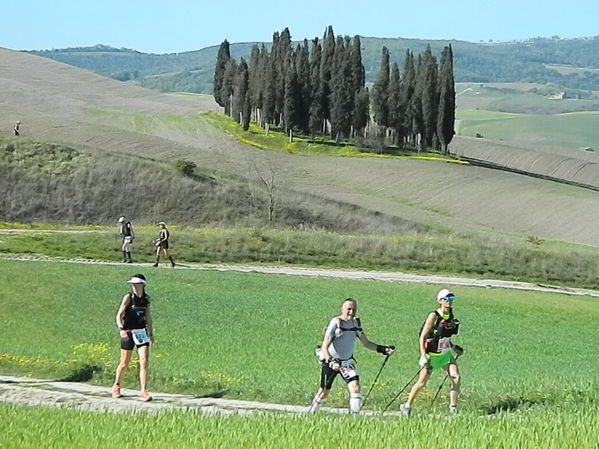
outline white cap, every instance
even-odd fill
[[[146,281],[140,277],[134,276],[129,280],[128,279],[127,283],[132,284],[146,284]]]
[[[447,289],[441,289],[437,294],[437,299],[438,301],[443,299],[447,297],[448,296],[454,296],[454,294]]]
[[[160,226],[166,226],[166,223],[162,221],[161,221],[157,224]]]
[[[119,223],[121,223],[125,221],[125,217],[123,216],[121,216],[118,220]]]

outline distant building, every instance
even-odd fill
[[[566,91],[555,94],[549,96],[548,99],[553,100],[563,100],[565,97]]]

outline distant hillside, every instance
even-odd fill
[[[382,46],[388,46],[392,61],[397,61],[401,66],[405,54],[408,49],[416,54],[422,52],[429,44],[435,55],[439,55],[443,47],[450,43],[454,49],[455,67],[455,78],[457,82],[518,82],[554,83],[571,89],[599,90],[599,71],[563,70],[563,67],[593,69],[599,68],[599,36],[591,38],[567,39],[556,39],[537,38],[524,42],[492,43],[474,43],[457,41],[361,37],[363,62],[366,72],[367,81],[373,82],[378,71]],[[124,81],[135,81],[143,86],[166,92],[181,92],[212,93],[212,82],[218,45],[195,51],[166,54],[148,54],[129,49],[118,49],[102,45],[97,46],[35,51],[29,52]],[[247,57],[254,43],[233,43],[230,48],[233,58]]]
[[[234,209],[224,200],[215,201],[224,209],[204,209],[204,201],[216,200],[221,193],[202,196],[213,186],[186,179],[171,182],[161,164],[189,160],[221,182],[217,185],[241,200],[259,198],[256,188],[272,178],[277,193],[276,214],[285,208],[289,213],[281,225],[401,235],[408,239],[432,229],[447,235],[479,235],[486,241],[497,241],[496,237],[556,239],[599,246],[599,197],[596,191],[499,170],[425,160],[376,158],[335,157],[329,155],[266,151],[242,143],[230,135],[235,131],[215,128],[210,115],[197,112],[220,110],[211,97],[196,95],[167,95],[111,79],[39,56],[1,49],[0,90],[4,97],[0,104],[0,114],[5,120],[0,135],[12,134],[12,124],[18,119],[22,124],[20,140],[55,143],[89,156],[88,172],[66,172],[69,150],[58,160],[44,160],[40,168],[65,177],[45,184],[46,174],[29,172],[39,166],[28,154],[8,145],[3,150],[8,163],[0,179],[5,179],[6,201],[0,210],[7,217],[62,217],[64,213],[80,222],[102,222],[113,218],[118,209],[141,207],[147,218],[171,216],[182,222],[200,222],[203,211],[209,211],[202,223],[217,222],[221,225],[251,224],[252,208]],[[84,195],[98,193],[89,203],[101,205],[103,210],[87,220],[79,211],[89,211]],[[468,139],[475,148],[455,148],[463,152],[482,151],[488,144],[484,139]],[[157,194],[159,185],[167,185],[175,200],[165,200]],[[146,196],[160,199],[156,204],[136,200]],[[591,163],[594,153],[579,151]],[[420,252],[422,248],[416,240],[411,251]],[[132,158],[132,164],[124,164],[119,156]],[[154,160],[149,166],[137,160]],[[124,174],[137,171],[134,177]]]

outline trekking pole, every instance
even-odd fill
[[[383,413],[391,406],[393,402],[398,399],[398,398],[413,381],[419,374],[420,372],[423,368],[422,367],[418,369],[418,370],[414,375],[405,385],[396,395],[386,406],[383,410],[382,413]]]
[[[361,408],[364,408],[366,402],[370,395],[378,379],[388,360],[390,356],[388,353],[385,358],[383,363],[370,387],[366,396],[362,404]],[[389,348],[394,349],[396,348],[393,346],[389,346]]]
[[[439,394],[444,385],[445,382],[449,376],[449,374],[445,374],[447,375],[443,378],[443,380],[439,386],[431,402],[431,406],[433,405]]]

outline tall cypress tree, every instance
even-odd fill
[[[373,87],[372,104],[375,122],[380,126],[385,127],[389,126],[388,96],[390,71],[389,62],[390,56],[387,47],[383,46],[382,53],[381,62],[378,75]]]
[[[331,137],[340,142],[341,137],[348,137],[352,121],[352,115],[354,107],[353,103],[355,94],[353,84],[353,74],[351,68],[351,61],[348,56],[349,50],[347,46],[348,42],[343,37],[338,37],[336,42],[333,68],[331,76],[331,88],[330,105]]]
[[[221,89],[221,100],[223,101],[225,109],[225,114],[232,116],[233,100],[233,90],[236,78],[237,72],[237,63],[235,59],[232,58],[227,61]]]
[[[388,103],[389,115],[389,126],[393,131],[393,141],[398,144],[402,137],[401,133],[403,118],[403,112],[401,109],[401,97],[400,76],[399,69],[396,63],[392,63],[390,74]]]
[[[249,94],[250,104],[257,122],[257,112],[262,106],[262,95],[260,79],[261,67],[261,50],[257,45],[253,45],[251,51],[248,67],[249,85]]]
[[[299,97],[298,114],[298,126],[303,132],[308,133],[309,131],[309,111],[311,103],[311,94],[312,96],[310,69],[310,53],[307,39],[300,45],[297,46],[294,59],[300,93]]]
[[[362,62],[361,47],[361,41],[359,36],[355,35],[351,41],[351,45],[349,54],[351,70],[353,74],[353,88],[355,93],[360,92],[365,85],[365,69]]]
[[[370,118],[370,98],[369,93],[367,88],[363,87],[360,91],[355,94],[354,105],[354,110],[352,126],[355,134],[363,133],[369,122]]]
[[[276,117],[276,123],[279,124],[283,117],[283,111],[285,99],[285,85],[286,81],[288,64],[291,59],[291,36],[288,28],[285,28],[279,36],[275,46],[273,42],[273,47],[271,53],[276,83],[275,87],[276,97],[275,104],[276,114],[280,117]]]
[[[285,124],[285,129],[289,137],[289,141],[291,144],[293,137],[293,130],[298,127],[299,119],[299,108],[300,100],[299,98],[301,94],[299,87],[297,74],[295,65],[292,60],[288,65],[288,70],[286,74],[283,116]]]
[[[329,101],[331,92],[330,82],[331,78],[331,69],[334,63],[335,45],[335,38],[332,27],[330,25],[326,30],[323,39],[321,59],[320,70],[320,82],[318,95],[321,101],[323,121],[330,120],[330,105]]]
[[[322,128],[322,123],[324,119],[323,114],[323,102],[320,78],[320,69],[322,52],[321,45],[318,38],[314,38],[312,42],[312,48],[310,56],[310,73],[311,101],[309,109],[309,129],[312,134],[316,134],[320,132]]]
[[[274,124],[278,124],[279,120],[276,118],[280,111],[277,111],[277,106],[279,103],[278,95],[280,94],[280,89],[278,89],[281,75],[278,70],[277,56],[279,52],[278,48],[280,39],[280,32],[273,32],[273,40],[270,53],[270,61],[271,67],[270,80],[272,83],[272,92],[273,112],[269,123]],[[284,77],[283,82],[284,84]]]
[[[422,59],[423,67],[423,73],[421,79],[421,99],[423,124],[421,145],[422,149],[433,147],[434,144],[433,139],[436,134],[437,127],[436,124],[437,117],[438,97],[437,83],[438,71],[436,60],[431,51],[430,46],[427,46]]]
[[[417,109],[415,103],[414,93],[416,88],[416,77],[413,53],[407,49],[404,61],[404,65],[401,82],[401,88],[400,107],[404,114],[404,118],[402,122],[402,127],[403,143],[408,141],[415,145],[416,115]]]
[[[263,56],[263,71],[261,80],[263,97],[263,108],[262,112],[263,124],[267,135],[269,131],[269,125],[275,122],[276,94],[274,72],[272,60],[272,55],[267,52]]]
[[[217,55],[213,83],[213,92],[215,100],[221,107],[225,106],[227,99],[222,97],[222,88],[226,69],[226,65],[230,58],[230,47],[228,41],[225,39],[221,44]]]
[[[242,127],[245,130],[249,129],[250,115],[249,84],[249,80],[248,65],[242,57],[241,60],[237,67],[237,72],[233,88],[233,107],[232,116]]]
[[[451,45],[445,47],[441,55],[439,81],[439,101],[437,123],[437,135],[441,148],[442,154],[448,154],[448,146],[454,136],[455,114],[455,86],[453,70],[453,54]]]
[[[412,118],[411,127],[412,141],[414,145],[418,145],[418,151],[422,148],[421,142],[417,142],[419,137],[422,141],[422,137],[424,134],[424,128],[422,108],[422,95],[423,91],[422,86],[425,73],[423,66],[423,59],[422,54],[419,54],[416,61],[415,68],[415,86],[410,105],[410,109]]]

